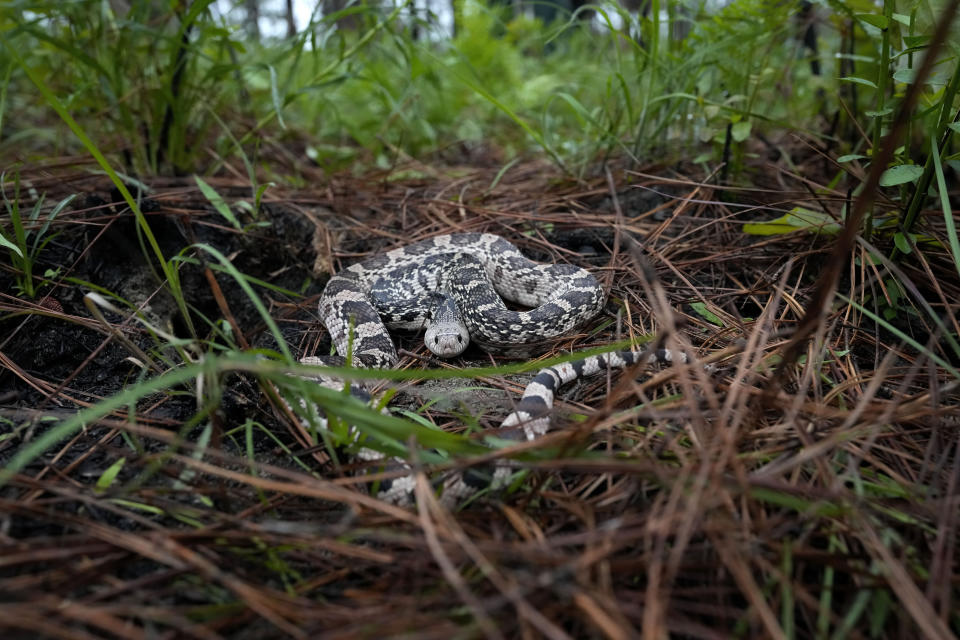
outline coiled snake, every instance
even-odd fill
[[[605,303],[604,291],[593,275],[580,267],[563,264],[543,265],[529,260],[512,244],[499,236],[482,233],[460,233],[439,236],[381,254],[349,267],[331,277],[321,297],[318,310],[340,357],[306,357],[300,361],[306,364],[342,365],[351,345],[354,367],[391,368],[397,364],[397,353],[388,329],[425,329],[425,345],[439,357],[453,357],[463,352],[471,340],[490,352],[508,352],[564,334],[597,315]],[[651,361],[670,362],[675,355],[665,349],[646,353],[619,351],[542,369],[526,388],[521,399],[500,427],[533,441],[548,431],[554,394],[560,386],[579,377],[633,364],[643,357]],[[510,472],[501,466],[492,476],[467,470],[446,480],[441,498],[449,506],[480,489],[502,484]],[[403,477],[380,483],[378,497],[400,505],[412,502],[413,477]],[[381,453],[365,448],[357,456],[364,460],[382,459]],[[526,311],[509,310],[504,299],[533,309]],[[685,361],[683,353],[675,356]]]

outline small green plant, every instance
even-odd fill
[[[16,278],[16,287],[22,296],[34,298],[38,290],[33,278],[33,269],[40,253],[56,235],[49,233],[51,225],[59,213],[75,198],[75,194],[66,197],[53,207],[40,224],[40,217],[44,209],[45,194],[39,197],[25,220],[20,212],[20,187],[19,176],[15,181],[14,194],[12,200],[7,197],[6,190],[2,187],[4,175],[0,175],[0,191],[12,225],[12,235],[9,236],[0,228],[0,245],[9,251],[11,263],[18,271]]]

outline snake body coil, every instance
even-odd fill
[[[443,331],[451,331],[446,323],[461,323],[471,339],[490,351],[501,351],[562,335],[599,313],[606,298],[597,280],[588,271],[572,265],[543,265],[527,259],[513,244],[493,234],[465,233],[440,236],[381,254],[347,268],[330,278],[318,306],[321,319],[329,331],[339,354],[345,355],[351,326],[354,332],[353,353],[357,366],[386,368],[394,366],[398,358],[387,328],[428,329],[439,319]],[[503,299],[534,309],[527,311],[512,311],[505,306]],[[449,351],[437,351],[434,341],[427,339],[427,346],[440,356],[458,355]],[[460,349],[466,348],[466,335]]]
[[[490,352],[510,351],[564,334],[597,315],[606,298],[594,275],[574,265],[544,265],[529,260],[510,242],[492,234],[462,233],[439,236],[378,255],[353,265],[332,276],[321,297],[318,310],[340,358],[302,358],[305,364],[343,364],[352,340],[353,366],[391,369],[397,362],[397,354],[388,329],[426,329],[425,344],[441,358],[459,355],[471,339]],[[508,437],[539,438],[549,429],[549,416],[555,392],[562,385],[583,376],[629,365],[641,360],[668,362],[673,359],[671,352],[660,350],[642,353],[627,351],[604,354],[541,370],[526,389],[515,409],[501,425]],[[509,468],[499,467],[491,475],[468,470],[446,480],[442,498],[449,506],[482,488],[501,485],[509,475]],[[407,476],[381,483],[377,496],[400,505],[412,502],[413,477]],[[358,457],[367,461],[383,458],[379,452],[363,448]],[[504,299],[533,309],[526,311],[509,310]]]

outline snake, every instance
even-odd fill
[[[437,236],[379,254],[345,268],[329,278],[318,303],[319,317],[327,329],[338,356],[308,356],[300,359],[303,364],[376,368],[394,368],[399,360],[390,330],[424,330],[424,345],[437,357],[450,358],[461,355],[472,341],[489,353],[522,353],[534,346],[567,333],[595,317],[605,305],[606,294],[593,273],[572,264],[543,264],[532,261],[507,239],[490,233],[454,233]],[[504,438],[535,440],[548,432],[554,396],[560,387],[579,378],[645,361],[649,363],[687,362],[685,354],[662,348],[640,351],[614,351],[541,369],[526,387],[520,399],[500,426]],[[500,488],[510,476],[509,468],[501,464],[492,472],[470,468],[451,475],[444,483],[440,501],[451,507],[480,490]],[[399,505],[413,504],[414,480],[410,474],[380,482],[376,492],[378,498]],[[364,447],[356,455],[366,463],[384,459],[383,453]],[[406,462],[396,458],[388,466],[406,468]],[[505,300],[529,309],[519,311],[508,308]],[[337,386],[321,376],[312,379],[329,386]]]

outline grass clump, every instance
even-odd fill
[[[489,144],[505,157],[538,149],[567,170],[582,175],[597,157],[624,154],[635,159],[667,146],[677,151],[723,134],[728,123],[738,143],[748,139],[751,121],[789,122],[801,128],[817,110],[808,107],[817,92],[799,49],[776,46],[792,33],[792,6],[746,2],[727,7],[711,18],[676,13],[674,24],[609,7],[600,9],[596,24],[574,19],[547,25],[472,1],[463,3],[455,36],[446,39],[435,24],[410,18],[403,6],[349,9],[355,29],[337,28],[345,13],[316,14],[292,40],[248,41],[243,29],[224,20],[210,1],[162,11],[141,0],[123,14],[94,9],[100,2],[76,2],[61,10],[42,4],[20,4],[3,19],[8,54],[29,50],[37,52],[26,64],[45,78],[56,78],[51,88],[65,99],[74,118],[98,122],[100,145],[122,154],[125,171],[183,173],[211,168],[211,155],[225,159],[241,150],[249,155],[272,139],[306,138],[312,159],[332,171],[359,157],[386,168],[403,156],[418,156],[447,149],[452,143]],[[29,95],[23,64],[8,66],[19,102]],[[37,123],[47,123],[41,103],[17,105]],[[658,37],[673,24],[690,27],[686,39]],[[798,88],[788,101],[778,94],[788,82]],[[756,61],[754,68],[737,64],[743,57]],[[231,122],[229,135],[218,119]]]

